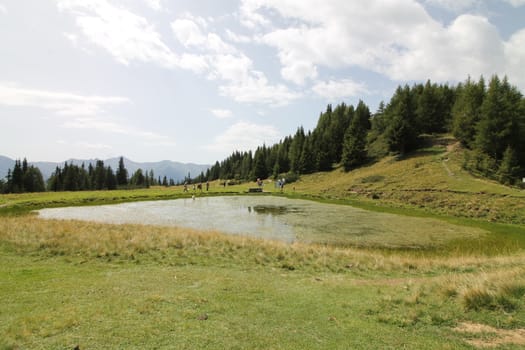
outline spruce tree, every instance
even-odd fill
[[[409,86],[402,87],[404,88],[398,87],[389,104],[385,113],[388,115],[387,127],[385,131],[386,140],[390,151],[400,153],[402,155],[412,150],[417,146],[419,133],[416,127],[414,102]]]
[[[522,170],[519,164],[517,156],[515,151],[509,146],[505,151],[500,165],[497,173],[498,181],[504,184],[512,185],[518,181]]]
[[[117,179],[111,167],[109,165],[106,169],[105,182],[105,188],[107,188],[109,190],[115,190],[117,187]]]
[[[467,81],[458,87],[458,92],[457,97],[452,109],[452,131],[455,137],[466,147],[471,148],[474,146],[474,142],[477,130],[477,125],[481,118],[481,107],[485,94],[485,83],[483,77],[481,77],[478,83],[471,81],[470,76]]]
[[[479,123],[475,142],[477,147],[497,161],[501,160],[505,151],[509,147],[516,148],[520,141],[519,128],[521,95],[516,88],[510,85],[506,77],[502,81],[495,75],[491,80],[484,100],[481,106],[481,118]]]
[[[119,186],[126,186],[128,183],[128,172],[126,168],[125,169],[124,161],[123,157],[120,157],[118,165],[118,168],[116,172],[117,184]]]
[[[297,130],[292,140],[289,151],[290,166],[290,170],[295,173],[300,173],[300,169],[301,167],[300,163],[301,153],[303,149],[303,145],[305,140],[305,134],[302,126],[297,129]]]
[[[342,163],[345,170],[348,171],[353,168],[362,164],[366,159],[367,136],[370,123],[371,114],[367,106],[361,101],[360,101],[355,111],[354,116],[345,134],[343,145]]]

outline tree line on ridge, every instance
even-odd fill
[[[261,145],[254,151],[236,151],[221,162],[217,161],[206,173],[201,173],[194,181],[229,179],[249,181],[271,177],[278,178],[283,177],[292,182],[301,175],[322,171],[328,171],[339,165],[347,171],[390,154],[404,155],[422,146],[425,134],[452,133],[466,149],[464,167],[477,175],[494,179],[508,185],[517,185],[525,175],[525,99],[516,87],[511,85],[505,76],[502,80],[495,74],[486,85],[483,76],[476,82],[470,78],[456,86],[431,83],[399,86],[388,103],[381,102],[377,111],[372,114],[364,102],[360,100],[356,107],[342,103],[336,106],[328,105],[325,112],[320,114],[316,127],[307,133],[301,125],[294,134],[286,137],[278,143],[271,146]]]
[[[44,182],[41,172],[37,167],[29,166],[25,157],[23,161],[16,160],[12,171],[10,168],[6,177],[6,181],[0,181],[0,193],[15,193],[53,191],[109,190],[122,189],[145,188],[156,185],[171,186],[175,185],[174,180],[165,176],[161,179],[160,177],[156,178],[154,176],[153,170],[145,171],[138,169],[130,176],[128,176],[128,171],[125,166],[123,157],[120,157],[118,167],[115,172],[110,166],[105,166],[103,161],[97,160],[94,166],[90,163],[87,167],[83,164],[79,166],[72,163],[65,162],[62,167],[58,166],[47,181],[48,183]]]

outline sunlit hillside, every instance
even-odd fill
[[[345,173],[340,167],[332,172],[325,172],[302,176],[299,181],[289,186],[291,190],[338,199],[356,199],[398,207],[417,208],[442,214],[477,218],[509,223],[525,223],[525,190],[517,188],[505,186],[492,181],[476,177],[461,168],[465,152],[456,140],[450,137],[435,137],[429,141],[429,146],[401,158],[390,156],[376,162]]]

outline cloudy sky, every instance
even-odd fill
[[[13,158],[27,157],[31,161],[58,161],[70,158],[104,158],[123,155],[137,161],[175,160],[185,162],[208,163],[223,159],[235,150],[248,150],[264,143],[271,144],[294,132],[299,125],[311,130],[328,103],[356,104],[361,98],[375,111],[380,100],[388,100],[399,84],[427,81],[456,83],[470,77],[508,75],[510,82],[525,91],[525,0],[154,0],[0,0],[0,154]]]

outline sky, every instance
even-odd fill
[[[428,81],[453,84],[481,76],[507,75],[512,84],[525,91],[525,0],[127,0],[0,0],[0,155],[32,161],[61,161],[72,158],[106,158],[124,156],[135,161],[156,161],[165,160],[211,164],[228,156],[234,151],[247,151],[263,144],[271,145],[294,133],[299,125],[310,131],[328,104],[356,104],[362,99],[374,112],[381,100],[388,101],[397,86]]]

